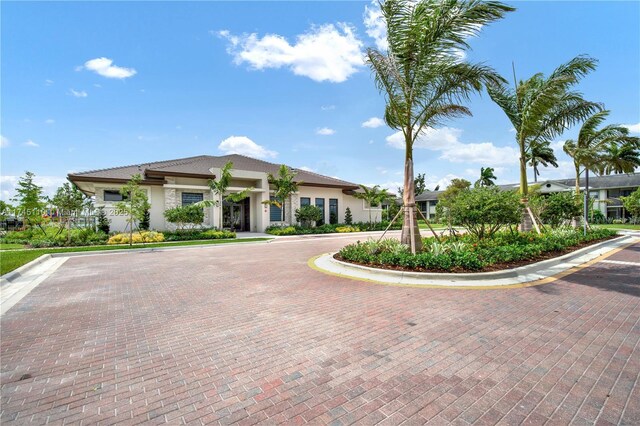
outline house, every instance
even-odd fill
[[[280,165],[236,154],[221,156],[206,155],[69,174],[68,179],[87,195],[95,197],[95,206],[104,206],[113,231],[123,231],[126,227],[126,218],[116,210],[116,203],[123,200],[119,190],[133,175],[140,174],[143,179],[140,186],[146,192],[150,202],[150,228],[158,230],[166,230],[174,227],[164,219],[163,211],[178,206],[191,204],[204,200],[212,200],[214,196],[206,182],[220,175],[220,169],[229,161],[233,163],[230,192],[237,192],[252,187],[249,197],[238,203],[223,202],[223,206],[205,207],[205,227],[216,227],[221,213],[223,218],[223,227],[241,231],[264,232],[268,226],[296,222],[291,213],[301,206],[311,204],[320,208],[323,213],[323,223],[344,223],[346,207],[350,208],[354,222],[369,221],[369,208],[363,201],[352,196],[359,188],[357,184],[299,169],[293,169],[296,173],[295,180],[299,185],[299,190],[285,204],[284,209],[264,203],[273,198],[273,189],[267,181],[267,174],[277,175]],[[376,220],[380,220],[382,208],[372,208],[371,213]]]
[[[600,211],[607,218],[617,219],[629,217],[629,213],[623,208],[620,197],[629,195],[640,187],[640,172],[631,174],[621,174],[589,177],[589,190],[590,198],[594,200],[594,208]],[[528,186],[538,185],[542,194],[570,191],[575,191],[575,178],[569,179],[549,180],[541,182],[531,182]],[[416,197],[416,203],[425,216],[430,219],[435,217],[438,196],[444,191],[434,191],[423,193]],[[500,188],[506,190],[519,188],[519,184],[510,184],[506,185],[499,185]],[[582,191],[585,186],[585,179],[581,178],[579,183]]]

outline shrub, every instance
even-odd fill
[[[111,236],[108,240],[107,244],[129,244],[130,242],[137,243],[149,243],[160,242],[164,241],[164,237],[163,233],[152,231],[143,231],[139,232],[132,233],[132,239],[130,240],[130,233],[121,233]]]
[[[553,227],[556,227],[562,224],[566,221],[570,221],[574,217],[580,216],[582,209],[581,203],[578,197],[574,193],[568,192],[562,192],[549,195],[544,201],[541,209],[540,218],[543,222],[548,224]]]
[[[360,232],[360,228],[353,226],[339,226],[335,228],[336,232],[341,233]]]
[[[345,224],[350,225],[351,225],[353,220],[352,216],[352,213],[349,207],[347,207],[345,211]]]
[[[43,228],[44,233],[33,228],[22,231],[17,231],[7,232],[5,236],[0,240],[4,243],[21,244],[27,244],[32,247],[49,247],[72,246],[98,245],[107,243],[108,235],[100,230],[96,231],[91,228],[74,228],[70,229],[68,234],[64,232],[57,226],[48,226]]]
[[[503,191],[495,186],[460,190],[455,198],[449,204],[449,214],[454,225],[462,225],[479,239],[490,237],[498,231],[502,226],[519,224],[522,216],[522,207],[518,194],[514,191]]]
[[[631,215],[634,223],[638,223],[637,222],[640,217],[640,188],[639,188],[628,196],[624,196],[620,197],[624,207]]]
[[[295,211],[295,215],[296,221],[301,223],[303,227],[309,227],[313,222],[317,222],[321,220],[323,215],[322,210],[318,207],[310,205],[306,205],[301,207]]]
[[[164,233],[165,241],[176,241],[197,240],[220,239],[231,239],[236,238],[235,232],[224,230],[209,229],[207,230],[177,231],[173,232],[168,231]]]
[[[193,228],[201,225],[204,221],[204,212],[203,208],[192,204],[191,205],[181,206],[165,210],[164,215],[165,219],[169,222],[176,225],[178,230],[192,229]]]
[[[424,239],[423,251],[413,255],[409,251],[408,247],[393,239],[388,239],[377,242],[373,240],[351,244],[342,248],[339,253],[342,259],[362,264],[396,266],[411,269],[441,271],[459,270],[476,271],[497,263],[508,263],[539,258],[544,253],[562,251],[582,243],[614,236],[616,231],[602,228],[589,231],[585,237],[581,231],[572,229],[557,229],[542,234],[499,232],[488,238],[479,239],[476,235],[468,234],[457,237],[444,237],[440,243],[432,237]]]
[[[147,209],[143,212],[139,225],[139,229],[142,230],[149,230],[150,226],[150,211],[151,210]]]
[[[294,235],[298,234],[298,232],[295,227],[291,226],[285,227],[281,227],[273,226],[268,228],[267,228],[265,232],[269,234],[278,236],[287,235]]]
[[[109,234],[110,230],[110,222],[106,215],[104,206],[98,208],[97,219],[97,229],[106,234]]]

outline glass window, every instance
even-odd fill
[[[283,221],[283,210],[279,207],[275,205],[271,204],[270,205],[270,221],[273,222],[279,222]],[[273,196],[269,198],[272,201],[276,200]]]
[[[322,216],[320,220],[315,223],[319,226],[324,224],[325,220],[325,207],[324,209],[325,203],[325,199],[323,198],[315,198],[315,203],[316,207],[320,208],[322,212]]]
[[[302,206],[306,206],[311,205],[311,199],[308,197],[301,197],[300,200],[300,205]]]
[[[599,191],[590,191],[589,197],[592,199],[599,199]]]
[[[329,202],[329,206],[330,224],[337,224],[338,222],[338,199],[330,199]]]
[[[104,201],[109,202],[117,202],[122,201],[126,198],[117,190],[104,190]]]
[[[203,194],[201,193],[193,193],[183,192],[182,195],[182,205],[184,206],[193,204],[199,202],[203,201]]]

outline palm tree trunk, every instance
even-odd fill
[[[533,224],[531,218],[528,213],[528,185],[526,169],[526,160],[525,145],[524,140],[519,140],[520,156],[520,188],[521,200],[525,207],[522,211],[522,215],[520,227],[520,231],[527,232],[533,230]]]
[[[579,169],[579,165],[577,164],[575,164],[576,179],[575,180],[575,192],[577,196],[580,192],[579,175],[580,174]]]
[[[537,167],[537,162],[534,161],[533,164],[534,178],[534,182],[537,183],[538,172]]]
[[[410,143],[407,143],[404,173],[403,203],[404,207],[404,219],[402,227],[401,239],[401,243],[409,246],[414,254],[422,250],[422,242],[419,230],[415,208],[414,176],[413,163]],[[411,134],[407,134],[407,139],[410,141]]]
[[[584,203],[583,220],[584,218],[583,231],[586,236],[588,224],[588,214],[589,206],[588,208],[589,196],[589,169],[585,167],[585,182],[584,199]]]

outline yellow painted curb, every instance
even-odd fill
[[[557,274],[549,277],[524,283],[519,283],[500,285],[474,286],[452,286],[432,284],[412,284],[390,283],[371,279],[354,277],[349,275],[342,274],[328,271],[318,267],[315,262],[318,258],[330,253],[328,253],[312,257],[307,263],[309,267],[317,271],[325,274],[362,282],[380,285],[396,287],[449,289],[456,290],[487,290],[508,289],[532,287],[551,283],[568,275],[572,274],[599,262],[623,250],[632,245],[637,244],[637,241],[633,241],[623,246],[612,250],[611,251],[596,258]]]

